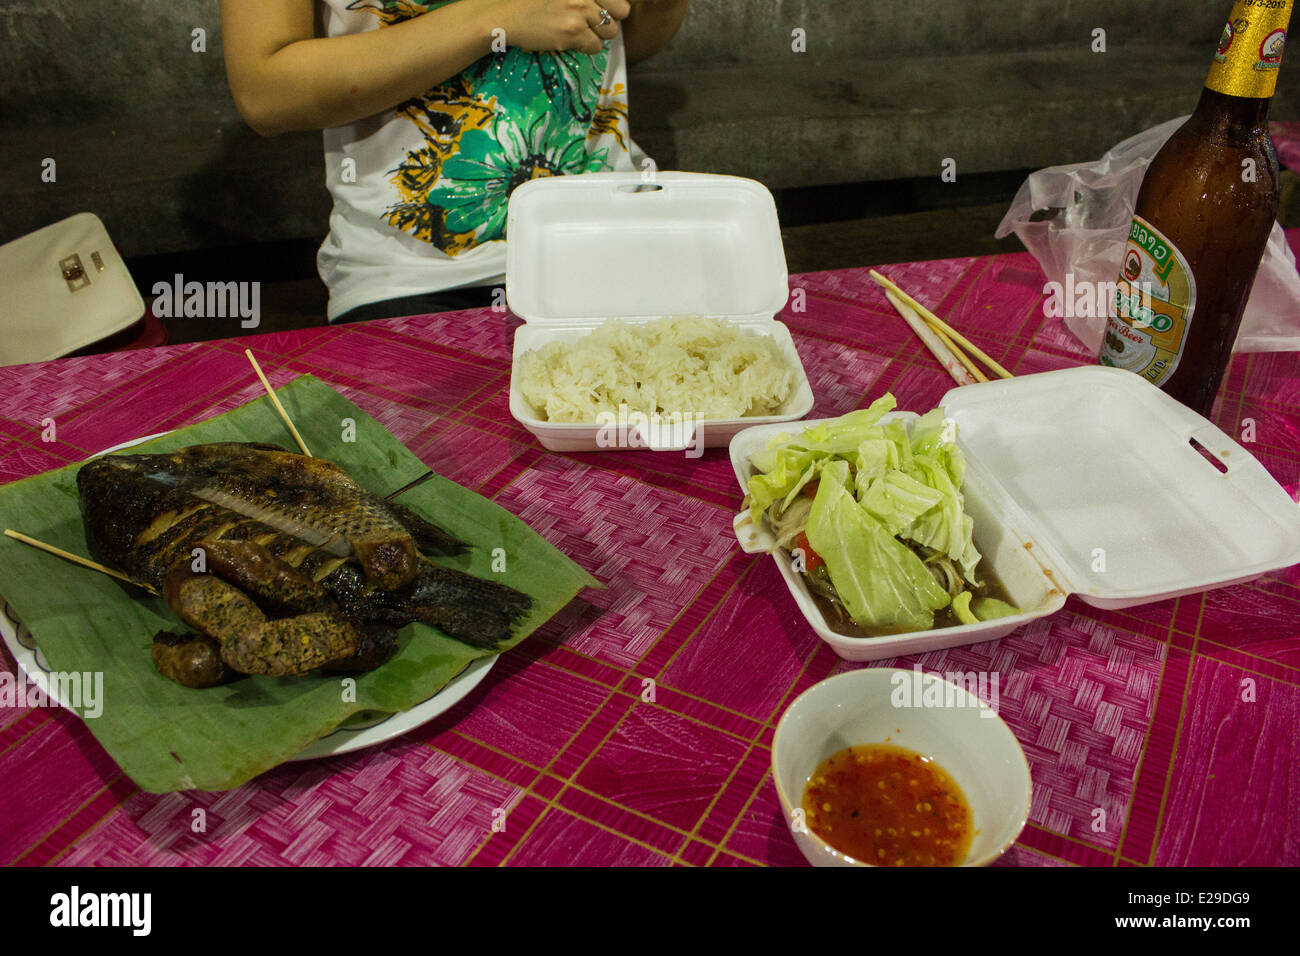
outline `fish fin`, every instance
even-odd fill
[[[405,609],[416,619],[442,630],[451,637],[473,646],[494,649],[510,639],[514,625],[532,609],[533,601],[531,597],[502,584],[477,578],[455,570],[441,567],[426,561],[422,565]]]

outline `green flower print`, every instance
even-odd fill
[[[521,118],[527,125],[520,125],[514,116],[498,114],[487,128],[466,131],[460,139],[458,152],[443,162],[440,176],[426,197],[429,204],[444,210],[446,231],[457,234],[473,234],[469,246],[504,237],[508,197],[520,183],[547,176],[571,175],[608,169],[606,149],[587,153],[583,129],[549,111],[549,101],[542,95]]]
[[[586,125],[592,121],[598,97],[600,84],[608,63],[608,49],[594,55],[571,52],[528,52],[512,48],[505,52],[484,57],[467,71],[475,88],[484,94],[496,96],[499,109],[511,110],[515,104],[529,102],[539,90],[547,96],[550,109],[560,111],[576,122]]]
[[[508,197],[518,183],[543,176],[567,175],[614,168],[609,148],[588,145],[613,140],[619,156],[626,150],[626,95],[620,82],[602,104],[602,85],[609,62],[608,46],[594,56],[574,51],[528,51],[511,47],[483,56],[457,76],[397,106],[397,112],[415,124],[423,134],[424,144],[406,148],[398,166],[386,171],[396,195],[381,217],[390,225],[453,256],[479,244],[504,237]],[[348,10],[367,10],[385,28],[456,0],[350,0]]]

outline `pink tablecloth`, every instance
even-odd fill
[[[1280,163],[1284,166],[1294,170],[1300,170],[1300,121],[1275,121],[1270,123],[1270,133],[1275,143]]]
[[[640,452],[549,454],[509,417],[506,399],[513,320],[484,310],[0,368],[0,482],[60,466],[122,441],[203,419],[261,395],[241,350],[251,344],[277,386],[306,371],[325,379],[385,424],[433,469],[503,504],[611,586],[576,603],[500,661],[470,698],[442,717],[384,746],[319,762],[285,765],[234,791],[154,796],[138,791],[69,711],[0,708],[0,863],[402,864],[796,864],[802,862],[782,819],[769,772],[773,728],[790,700],[817,681],[847,668],[804,623],[770,559],[741,554],[730,529],[740,498],[724,449],[697,459]],[[1028,754],[1035,786],[1030,822],[1004,863],[1027,865],[1300,864],[1300,568],[1251,583],[1108,614],[1071,599],[1063,611],[996,642],[898,660],[934,671],[996,671],[1001,677],[1000,710]],[[891,389],[905,409],[929,409],[952,385],[866,276],[857,269],[791,277],[807,310],[784,312],[817,396],[813,417],[844,413]],[[1043,318],[1042,272],[1022,254],[891,266],[885,271],[1018,375],[1091,361],[1057,320]],[[1300,356],[1289,353],[1241,356],[1232,366],[1214,417],[1233,436],[1254,421],[1253,452],[1293,494],[1300,476]],[[191,832],[196,807],[207,811],[207,832]],[[58,442],[41,441],[47,418],[56,420]]]

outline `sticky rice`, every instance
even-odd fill
[[[591,423],[604,413],[617,416],[620,406],[653,417],[693,416],[708,419],[728,419],[772,414],[788,399],[795,385],[795,372],[772,338],[738,328],[723,320],[694,317],[671,317],[636,326],[614,319],[576,342],[554,342],[520,356],[520,390],[542,418],[554,422]]]

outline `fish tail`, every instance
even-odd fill
[[[424,562],[406,608],[413,617],[473,646],[494,649],[510,639],[514,625],[532,609],[533,602],[531,597],[502,584],[477,578],[460,572]]]

